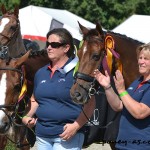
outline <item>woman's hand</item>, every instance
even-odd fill
[[[125,91],[125,88],[124,79],[122,74],[118,69],[115,73],[114,80],[116,88],[119,94],[120,93]]]
[[[62,138],[64,140],[68,140],[72,138],[76,133],[78,130],[78,128],[75,123],[69,124],[69,123],[64,126],[64,130],[62,134],[59,135],[61,139]]]
[[[94,71],[94,77],[96,78],[100,85],[102,85],[104,88],[105,89],[109,87],[110,85],[110,76],[109,76],[107,71],[105,71],[105,75],[104,75],[97,69],[95,70]]]
[[[37,120],[38,119],[27,116],[24,116],[22,119],[22,121],[27,127],[31,128],[35,126]]]

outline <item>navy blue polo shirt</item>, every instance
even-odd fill
[[[40,137],[53,137],[51,138],[59,137],[58,135],[62,133],[63,131],[63,126],[67,123],[73,123],[75,119],[76,120],[79,115],[81,111],[81,105],[75,104],[72,100],[70,96],[70,90],[73,84],[73,73],[74,69],[65,74],[63,74],[59,71],[57,69],[51,78],[52,71],[48,68],[49,64],[38,70],[35,76],[34,85],[34,94],[35,98],[39,104],[39,106],[36,112],[37,118],[38,118],[35,129],[36,135]],[[68,64],[72,59],[70,58],[64,66]]]
[[[150,150],[150,116],[149,116],[144,119],[136,119],[129,113],[125,107],[124,106],[122,113],[121,119],[120,120],[120,124],[119,131],[116,143],[116,148],[123,150]],[[144,82],[142,86],[139,88],[137,88],[139,84],[143,81],[143,77],[140,77],[131,84],[127,90],[133,99],[137,101],[146,104],[149,108],[150,106],[150,80],[146,82]]]

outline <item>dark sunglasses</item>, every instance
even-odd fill
[[[66,45],[66,43],[52,42],[51,43],[47,41],[46,44],[47,49],[50,44],[52,48],[58,48],[62,46]]]

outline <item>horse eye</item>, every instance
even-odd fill
[[[14,31],[16,30],[16,26],[11,26],[11,28],[10,29]]]
[[[21,88],[20,84],[16,84],[14,87],[14,88],[16,91],[20,91],[21,89]]]
[[[93,60],[98,61],[100,59],[100,55],[96,54],[95,53],[92,57],[92,59],[95,59]]]

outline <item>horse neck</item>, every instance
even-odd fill
[[[35,56],[31,57],[33,56],[30,57],[24,62],[25,68],[26,79],[28,84],[27,85],[27,95],[30,96],[32,96],[30,95],[34,92],[33,91],[34,77],[37,71],[42,67],[49,63],[49,59],[47,55],[38,55],[40,56]]]
[[[26,52],[26,51],[23,41],[22,37],[20,32],[19,32],[15,40],[14,38],[10,43],[8,47],[9,51],[9,56],[12,57],[17,57],[21,55],[21,54],[25,54]]]
[[[128,87],[139,75],[138,69],[137,58],[136,50],[137,48],[141,43],[133,39],[131,39],[123,35],[112,34],[113,37],[115,42],[115,50],[118,54],[119,52],[121,62],[123,69],[123,73],[125,81],[126,87]]]

